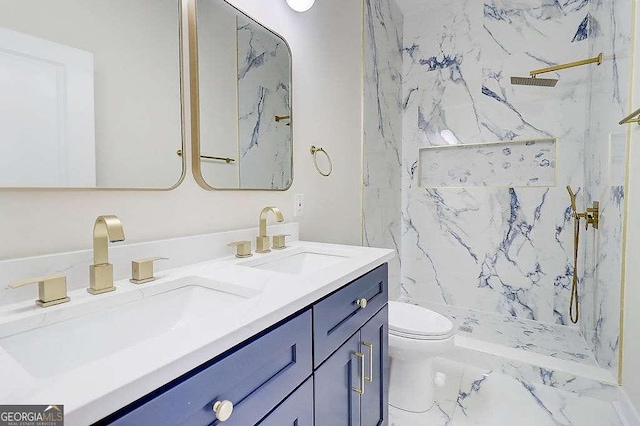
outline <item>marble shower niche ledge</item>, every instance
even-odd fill
[[[421,148],[419,152],[420,186],[429,188],[489,187],[547,187],[556,185],[556,164],[557,160],[556,139],[529,140],[478,144],[464,144]]]

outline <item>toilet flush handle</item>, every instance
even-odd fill
[[[368,303],[367,299],[363,298],[356,300],[356,304],[362,309],[364,309],[366,308]]]

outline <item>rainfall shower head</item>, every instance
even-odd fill
[[[555,87],[558,81],[557,79],[549,79],[537,78],[538,74],[543,74],[590,64],[594,64],[601,65],[603,61],[603,54],[601,53],[596,57],[579,61],[558,65],[536,70],[530,72],[530,77],[511,77],[511,85],[522,85],[540,87]]]
[[[555,87],[559,79],[551,79],[531,77],[511,77],[511,85],[520,85],[542,87]]]

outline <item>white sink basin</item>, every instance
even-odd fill
[[[341,262],[349,257],[333,254],[305,251],[301,252],[288,254],[283,257],[270,258],[266,259],[257,259],[254,261],[243,263],[242,265],[260,269],[273,271],[295,275],[308,275]]]
[[[68,371],[119,351],[136,345],[144,341],[199,322],[199,314],[210,312],[224,313],[253,295],[250,289],[219,283],[199,277],[189,277],[162,284],[159,288],[149,290],[156,293],[137,300],[129,300],[106,309],[102,309],[83,315],[0,339],[0,347],[5,350],[33,376],[42,378]]]

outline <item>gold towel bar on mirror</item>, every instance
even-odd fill
[[[200,158],[204,159],[217,160],[224,161],[228,164],[234,162],[235,160],[231,158],[220,157],[210,156],[201,155]],[[182,150],[178,150],[177,153],[178,156],[182,156],[183,153]]]
[[[632,123],[638,123],[640,126],[640,109],[638,109],[631,114],[620,121],[619,124],[622,125]]]

